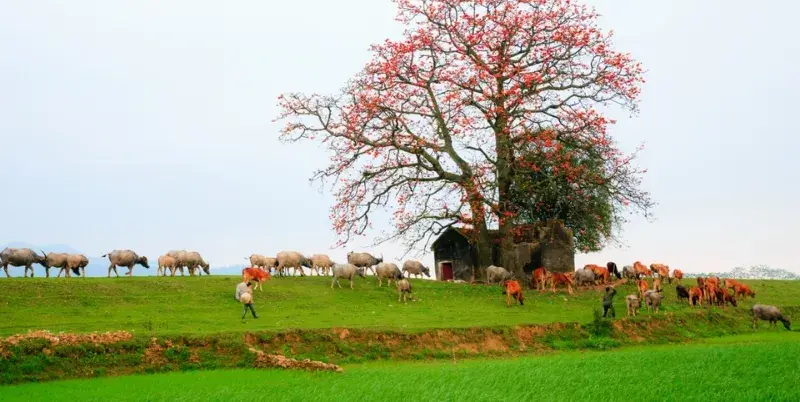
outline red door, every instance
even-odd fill
[[[452,264],[450,263],[442,263],[442,280],[444,281],[453,279],[453,273]]]

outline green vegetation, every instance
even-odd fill
[[[255,290],[256,309],[261,318],[241,323],[241,305],[234,300],[233,293],[239,278],[230,276],[168,278],[142,277],[112,279],[102,278],[38,279],[13,278],[0,280],[0,335],[23,333],[31,329],[72,332],[126,330],[138,334],[213,334],[252,331],[272,331],[299,328],[366,328],[378,330],[419,331],[435,328],[460,328],[592,321],[594,309],[600,306],[601,292],[585,291],[571,297],[564,292],[540,294],[527,290],[525,306],[507,308],[499,286],[479,286],[414,280],[416,300],[406,304],[398,303],[395,288],[377,287],[377,278],[356,278],[355,288],[330,289],[330,277],[278,278],[265,284],[264,291]],[[756,290],[758,302],[776,304],[782,307],[800,306],[800,281],[747,281]],[[664,311],[683,315],[691,310],[688,306],[676,304],[673,286],[666,285]],[[624,314],[624,295],[635,292],[633,285],[621,286],[615,302],[619,316]],[[750,299],[736,311],[741,317],[754,301]]]
[[[116,400],[184,401],[207,400],[234,401],[243,400],[345,400],[372,401],[395,400],[560,400],[564,401],[609,400],[659,401],[664,400],[698,401],[721,400],[794,400],[800,393],[800,384],[796,381],[800,363],[795,357],[800,353],[800,333],[782,332],[719,339],[702,344],[628,348],[609,352],[563,353],[550,356],[504,360],[441,361],[430,363],[372,363],[345,367],[344,373],[310,373],[294,371],[250,370],[192,372],[68,381],[0,387],[0,400]]]

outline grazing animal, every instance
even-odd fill
[[[590,269],[584,269],[580,269],[575,271],[574,278],[576,286],[590,285],[594,285],[596,276],[594,272]]]
[[[331,285],[332,289],[335,282],[341,289],[341,285],[338,280],[340,278],[344,278],[350,280],[350,288],[353,289],[353,282],[356,275],[360,276],[365,279],[365,268],[356,266],[352,264],[335,264],[332,268],[333,279]]]
[[[536,290],[545,291],[546,282],[552,274],[543,267],[541,267],[534,270],[531,277],[532,279],[531,288],[536,288]]]
[[[572,295],[574,294],[572,289],[573,279],[569,275],[561,273],[553,272],[550,278],[551,288],[552,293],[555,293],[556,286],[561,285],[566,286],[569,294]]]
[[[641,301],[637,296],[633,294],[626,295],[626,304],[627,308],[628,316],[636,316],[641,306]]]
[[[210,264],[203,259],[199,253],[194,251],[184,253],[182,264],[187,267],[191,276],[195,276],[195,271],[197,270],[198,274],[202,276],[202,272],[196,268],[201,268],[208,275],[210,275]]]
[[[721,282],[719,278],[717,277],[709,277],[705,279],[705,283],[713,285],[715,287],[719,287]]]
[[[46,254],[42,251],[41,257],[29,248],[4,248],[0,254],[0,261],[7,277],[10,277],[8,269],[8,265],[16,267],[25,266],[24,275],[26,278],[29,270],[31,271],[31,277],[34,277],[33,264],[38,264],[46,268],[47,267]]]
[[[649,290],[645,292],[644,297],[647,306],[651,309],[653,313],[658,313],[658,312],[663,296],[662,294],[654,290]]]
[[[270,280],[271,276],[269,272],[260,268],[254,267],[247,267],[242,270],[242,280],[244,284],[252,280],[256,282],[254,289],[259,288],[263,292],[263,282]]]
[[[609,273],[615,275],[618,280],[622,278],[622,276],[615,263],[613,262],[609,262],[605,265]]]
[[[108,257],[110,262],[108,269],[108,277],[110,278],[111,271],[113,270],[117,277],[119,277],[116,266],[127,267],[129,271],[124,275],[132,276],[133,268],[137,264],[149,269],[148,260],[146,256],[140,256],[130,250],[115,250],[102,256],[103,257]]]
[[[677,280],[679,284],[680,284],[683,278],[683,273],[681,270],[677,269],[673,270],[673,279]]]
[[[268,271],[272,269],[277,267],[278,263],[276,258],[272,257],[267,257],[263,255],[257,254],[252,254],[249,258],[245,256],[245,259],[249,259],[250,266],[264,269]]]
[[[725,288],[717,288],[717,297],[722,306],[724,307],[728,304],[732,305],[733,307],[737,307],[737,301],[735,297]]]
[[[683,286],[681,285],[677,285],[676,288],[677,297],[679,302],[683,299],[686,299],[689,305],[691,305],[690,295],[688,290]]]
[[[700,306],[702,306],[702,302],[704,297],[703,290],[701,287],[693,287],[689,289],[689,295],[690,305],[696,305],[699,303]]]
[[[395,282],[403,277],[402,273],[396,264],[383,262],[378,264],[376,268],[376,275],[379,280],[379,287],[382,287],[382,281],[385,277],[387,280],[387,285],[390,286],[393,279]]]
[[[734,279],[725,279],[723,283],[724,283],[724,287],[733,290],[735,290],[735,286],[737,285],[741,285],[741,283]]]
[[[328,276],[330,270],[334,264],[328,255],[322,254],[315,254],[311,256],[312,269],[319,275]]]
[[[158,265],[157,272],[157,276],[166,276],[167,268],[171,272],[171,276],[174,276],[177,266],[177,259],[168,255],[162,255],[157,259]]]
[[[52,252],[45,255],[45,262],[44,266],[47,279],[50,277],[50,268],[59,268],[59,271],[63,271],[66,267],[68,255],[67,253],[56,253]]]
[[[368,253],[358,252],[349,252],[347,255],[347,262],[357,267],[364,268],[365,272],[368,270],[372,270],[374,274],[374,267],[380,263],[384,261],[383,257],[377,258],[372,255]]]
[[[648,291],[648,282],[645,280],[639,280],[637,284],[637,287],[639,292],[640,298],[644,299],[644,293]]]
[[[667,265],[654,263],[655,264],[651,264],[650,268],[650,272],[653,274],[658,274],[659,278],[668,278],[669,276],[669,268]]]
[[[430,277],[430,272],[429,268],[424,266],[421,262],[413,260],[409,260],[404,262],[402,272],[410,278],[413,274],[416,278],[416,276],[420,276],[425,275],[425,277]]]
[[[510,307],[512,296],[522,307],[524,298],[521,287],[518,281],[511,279],[504,281],[503,287],[504,285],[504,290],[503,292],[506,296],[507,307]]]
[[[488,284],[503,283],[507,280],[512,279],[512,275],[509,271],[502,267],[491,265],[486,269],[487,279]]]
[[[648,270],[646,266],[639,261],[636,261],[633,266],[634,270],[636,274],[636,278],[639,279],[643,276],[648,277],[652,276],[652,274],[650,270]]]
[[[186,264],[184,262],[186,259],[187,250],[171,250],[164,255],[174,258],[176,262],[175,265],[175,271],[180,270],[181,276],[184,276]],[[170,275],[174,276],[174,272],[172,270]]]
[[[750,298],[755,298],[756,294],[749,287],[749,286],[743,284],[739,284],[734,287],[735,295],[738,296],[742,296],[740,297],[745,298],[748,296],[752,297]]]
[[[406,296],[412,293],[412,285],[407,279],[403,278],[401,273],[400,277],[395,283],[398,293],[398,302],[403,301],[403,303],[406,303]]]
[[[659,278],[655,278],[653,282],[653,290],[660,292],[663,290],[661,285],[662,279],[662,277],[657,277]]]
[[[89,262],[88,258],[84,255],[80,254],[70,254],[67,258],[67,262],[66,269],[64,269],[65,275],[66,277],[70,277],[70,270],[76,275],[85,277],[86,275],[85,269]],[[59,272],[59,276],[62,274]]]
[[[711,305],[715,304],[717,300],[717,295],[716,290],[718,287],[714,285],[714,283],[710,281],[705,281],[705,287],[703,290],[707,303]]]
[[[284,275],[288,273],[288,268],[294,268],[293,274],[296,274],[298,269],[300,272],[301,276],[305,276],[303,269],[303,267],[312,268],[312,261],[299,252],[293,251],[282,251],[277,254],[277,271],[280,275]]]
[[[607,268],[602,267],[595,265],[590,265],[589,268],[595,275],[595,284],[604,284],[610,282],[610,274]]]
[[[627,279],[633,280],[634,279],[638,279],[637,273],[633,267],[634,266],[627,265],[623,267],[622,275]]]
[[[701,277],[697,277],[696,280],[698,287],[703,288],[705,287],[705,282],[706,284],[705,278]]]
[[[791,331],[791,323],[788,317],[785,317],[776,306],[757,304],[751,307],[751,312],[753,316],[753,329],[758,329],[757,323],[758,319],[770,322],[770,327],[777,326],[777,322],[780,321],[786,329]]]

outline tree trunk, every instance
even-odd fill
[[[482,199],[475,199],[470,202],[470,206],[473,219],[474,238],[470,239],[474,244],[476,251],[476,261],[474,261],[473,279],[478,280],[487,281],[486,268],[492,264],[491,253],[491,243],[485,217],[485,208]]]
[[[497,154],[496,175],[498,194],[498,210],[500,249],[500,259],[504,267],[515,276],[517,280],[524,280],[525,275],[517,261],[514,239],[513,219],[509,218],[515,215],[511,194],[512,181],[514,180],[513,173],[514,153],[507,127],[507,117],[503,112],[503,99],[498,99],[496,106],[498,110],[498,117],[495,123],[495,137]],[[498,80],[498,93],[502,93],[503,85],[502,81]]]

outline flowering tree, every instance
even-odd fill
[[[410,248],[424,244],[451,225],[471,226],[479,252],[477,266],[491,265],[488,228],[497,226],[504,250],[511,250],[517,213],[511,195],[517,169],[537,170],[536,164],[520,156],[527,150],[537,149],[557,171],[574,181],[582,177],[561,145],[573,141],[610,147],[606,128],[613,123],[597,108],[613,104],[636,113],[642,78],[642,66],[627,54],[613,50],[612,36],[596,26],[597,12],[571,0],[394,0],[399,9],[397,19],[408,27],[401,39],[372,46],[373,60],[335,96],[284,94],[279,98],[284,141],[319,140],[331,150],[330,165],[315,174],[314,179],[331,180],[337,202],[330,217],[343,245],[369,227],[371,214],[382,207],[394,211],[394,230],[379,237],[378,242],[403,237]],[[609,166],[624,166],[631,161],[617,152],[603,152]],[[511,258],[504,259],[504,266],[515,266]]]
[[[612,143],[600,144],[578,142],[579,138],[571,136],[568,141],[561,141],[553,148],[535,146],[536,141],[527,149],[523,149],[516,164],[514,182],[510,196],[517,221],[522,224],[546,221],[553,218],[561,219],[573,231],[575,248],[583,252],[598,251],[610,241],[616,240],[617,230],[626,222],[625,211],[640,212],[646,216],[653,204],[648,193],[640,189],[641,172],[629,163],[633,155],[608,158],[619,153]],[[560,169],[566,162],[571,169]],[[547,131],[537,135],[550,136]]]

